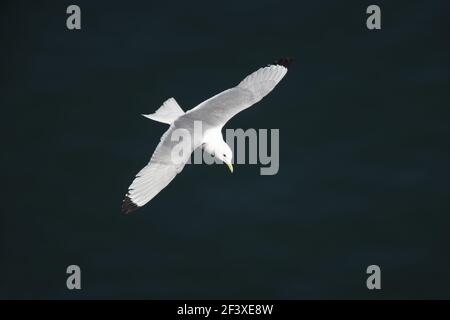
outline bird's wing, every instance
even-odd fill
[[[256,103],[273,90],[278,83],[287,73],[287,67],[291,60],[289,59],[282,59],[266,67],[261,68],[248,76],[235,87],[224,91],[203,102],[185,114],[191,118],[203,121],[212,126],[222,126],[238,113]]]
[[[188,150],[191,150],[176,160],[172,159],[172,153],[174,146],[180,143],[179,141],[172,141],[172,134],[176,127],[174,124],[161,136],[161,140],[154,152],[149,163],[138,173],[129,188],[122,205],[122,212],[129,213],[143,206],[153,198],[172,181],[179,172],[181,172],[189,158],[193,148],[193,146]]]

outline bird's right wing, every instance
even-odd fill
[[[152,199],[173,180],[178,173],[181,172],[185,164],[190,157],[191,149],[175,161],[172,154],[174,147],[181,142],[172,140],[172,134],[176,128],[174,124],[161,136],[161,140],[154,152],[149,163],[138,173],[129,188],[122,205],[122,212],[129,213],[144,205]]]
[[[203,121],[212,126],[222,126],[238,113],[256,103],[273,90],[275,87],[287,73],[287,67],[291,60],[289,59],[282,59],[266,67],[261,68],[248,76],[235,87],[224,91],[203,102],[185,114],[193,119],[197,119]]]

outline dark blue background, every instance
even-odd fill
[[[10,1],[1,3],[1,52],[2,186],[0,268],[0,298],[450,298],[450,264],[449,35],[449,1],[376,1],[382,10],[382,31],[369,31],[365,25],[368,1],[74,1]],[[296,59],[287,76],[269,96],[228,123],[227,128],[280,128],[280,172],[274,176],[259,176],[259,166],[237,165],[231,176],[223,166],[187,166],[182,174],[148,205],[131,215],[120,214],[121,201],[135,173],[147,163],[166,126],[139,116],[156,110],[166,98],[174,96],[185,110],[231,86],[256,69],[286,55]],[[382,269],[382,290],[377,292],[366,290],[366,266],[377,263]],[[66,30],[66,7],[70,4],[78,4],[82,11],[82,31]],[[66,290],[66,266],[76,264],[82,268],[82,291]]]

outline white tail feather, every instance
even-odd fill
[[[169,98],[171,99],[166,100],[163,104],[155,113],[146,115],[143,114],[143,116],[156,121],[164,123],[169,124],[173,123],[175,120],[184,114],[184,112],[178,104],[174,98]]]

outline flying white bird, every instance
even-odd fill
[[[281,59],[272,64],[261,68],[248,76],[236,86],[220,93],[208,99],[185,113],[173,98],[168,99],[155,113],[143,116],[156,121],[169,124],[169,129],[164,133],[149,162],[136,176],[129,188],[122,205],[122,212],[129,213],[143,206],[153,198],[173,180],[178,173],[182,171],[191,154],[196,148],[201,147],[208,153],[227,164],[231,172],[233,172],[231,149],[223,139],[221,131],[223,127],[233,116],[256,103],[269,93],[287,73],[287,67],[293,59]],[[172,156],[173,148],[180,142],[171,140],[172,133],[178,129],[184,129],[194,133],[194,121],[202,121],[202,130],[201,134],[192,135],[193,139],[190,144],[190,152],[183,155],[181,160],[173,161]]]

